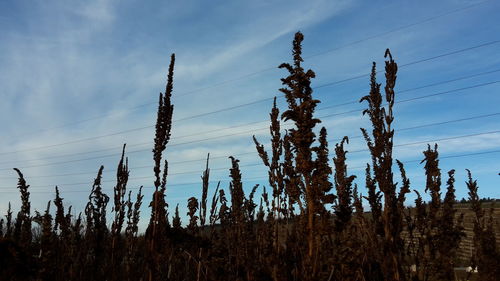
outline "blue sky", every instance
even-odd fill
[[[233,155],[241,160],[245,190],[257,183],[267,186],[266,173],[254,150],[251,135],[255,134],[264,144],[268,144],[267,120],[272,101],[265,101],[195,118],[189,117],[280,95],[280,79],[287,74],[276,66],[291,59],[291,43],[294,33],[299,30],[306,36],[303,46],[305,65],[316,72],[315,87],[369,73],[373,60],[382,71],[384,50],[389,47],[400,67],[396,91],[396,101],[440,93],[447,93],[395,104],[395,130],[423,125],[473,117],[478,118],[396,132],[395,144],[419,143],[394,148],[395,158],[408,162],[406,168],[414,189],[423,190],[425,180],[422,165],[415,161],[423,158],[425,141],[477,134],[438,142],[441,156],[475,155],[441,159],[444,183],[448,169],[457,169],[457,197],[467,197],[465,169],[470,168],[479,184],[481,197],[499,197],[499,175],[500,141],[499,113],[500,95],[500,43],[490,43],[500,39],[500,3],[495,1],[211,1],[0,1],[0,112],[2,137],[0,141],[0,211],[3,215],[10,200],[16,209],[19,204],[14,167],[20,167],[30,185],[33,209],[42,209],[53,196],[54,185],[58,185],[66,202],[73,205],[74,210],[82,211],[99,165],[104,165],[104,189],[111,192],[122,143],[126,143],[131,171],[129,188],[145,187],[145,207],[150,199],[152,181],[152,142],[157,96],[164,88],[170,53],[176,53],[173,101],[175,105],[172,139],[166,153],[171,165],[167,200],[171,207],[178,203],[184,214],[187,198],[200,195],[203,159],[210,152],[211,181],[221,180],[226,189],[230,163],[226,156]],[[323,119],[322,125],[327,127],[332,151],[336,141],[345,135],[350,136],[348,163],[352,173],[358,175],[360,190],[364,192],[362,167],[367,160],[366,145],[360,137],[360,127],[370,126],[360,113],[365,105],[356,103],[341,106],[327,107],[357,100],[368,92],[369,78],[364,77],[320,88],[313,93],[323,102],[318,106],[317,116],[335,115]],[[432,59],[456,51],[460,52]]]

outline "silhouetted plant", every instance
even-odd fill
[[[473,242],[475,250],[472,256],[471,268],[477,268],[479,280],[486,280],[490,281],[497,280],[500,275],[499,263],[500,259],[500,252],[497,247],[493,222],[492,214],[487,218],[479,200],[477,181],[472,179],[471,171],[467,170],[468,174],[468,180],[466,184],[469,190],[469,200],[471,203],[471,210],[475,213],[473,233],[474,232]]]
[[[362,112],[369,116],[372,126],[372,137],[366,129],[361,129],[368,146],[372,160],[373,176],[371,176],[370,165],[367,169],[367,186],[369,190],[369,202],[378,212],[379,206],[378,192],[373,189],[377,188],[383,196],[383,206],[380,217],[374,217],[380,237],[380,249],[384,254],[385,258],[381,261],[384,278],[388,280],[406,280],[404,269],[403,256],[401,250],[403,243],[401,236],[403,225],[402,221],[403,215],[402,210],[398,206],[398,200],[404,200],[404,194],[408,192],[407,188],[402,188],[398,196],[393,178],[392,166],[393,162],[392,152],[394,131],[391,125],[394,119],[393,110],[395,99],[394,87],[396,82],[397,66],[389,50],[386,50],[385,56],[390,58],[385,63],[385,70],[386,84],[384,89],[387,108],[383,107],[380,89],[381,85],[376,82],[376,68],[373,62],[370,93],[362,98],[359,102],[368,101],[368,108]]]
[[[17,186],[20,191],[21,195],[21,203],[22,201],[21,209],[18,213],[16,219],[14,230],[14,240],[27,250],[29,250],[31,242],[32,237],[31,220],[30,212],[31,206],[29,198],[30,194],[28,190],[29,186],[26,182],[23,175],[19,169],[14,168],[18,175],[18,184]]]

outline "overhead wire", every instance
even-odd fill
[[[413,145],[438,142],[452,140],[467,138],[478,136],[488,135],[500,133],[500,129],[495,131],[483,132],[472,134],[463,135],[450,137],[442,138],[413,142],[397,144],[394,144],[393,147],[413,146]],[[186,172],[172,173],[169,175],[182,175],[199,173],[203,172],[200,170],[198,171]],[[369,151],[369,149],[362,149],[358,150],[347,151],[350,154]],[[262,165],[260,162],[259,163],[255,163],[239,166],[241,167]],[[227,167],[223,167],[225,168],[219,167],[221,168],[211,168],[211,170],[219,170],[230,169]],[[69,184],[60,184],[63,185],[78,185],[84,183],[71,183]],[[135,177],[135,179],[152,178],[149,176],[144,177]],[[46,186],[32,186],[35,187],[48,187]],[[3,188],[9,188],[8,186]]]
[[[500,153],[500,150],[492,150],[488,151],[476,152],[461,154],[440,156],[439,159],[444,159],[465,157],[498,153]],[[194,182],[178,183],[168,184],[168,187],[184,186],[189,185],[201,185],[201,181],[199,182]],[[61,190],[62,193],[74,193],[78,192],[81,193],[85,192],[89,192],[89,190]],[[245,181],[256,180],[265,180],[269,178],[261,176],[257,177],[246,178]],[[30,193],[53,193],[56,191],[48,191],[30,190]],[[90,185],[90,182],[80,183],[76,183],[66,184],[66,186],[77,185]],[[348,167],[348,170],[354,170],[366,168],[366,166],[357,166],[353,167]],[[414,160],[402,161],[403,165],[404,164],[415,162],[420,162],[422,159],[416,159]],[[0,190],[0,193],[16,193],[19,191],[13,190]],[[226,179],[222,179],[224,180],[210,181],[212,184],[220,182],[227,182],[231,180]],[[132,178],[129,180],[147,179],[152,177],[138,177]],[[116,180],[101,180],[102,183],[116,182]],[[55,187],[55,185],[47,185],[43,186],[39,186],[36,188],[47,187]],[[127,190],[136,190],[140,188],[128,187]],[[143,186],[144,189],[150,189],[153,187]],[[8,189],[11,187],[0,187],[0,189]],[[64,185],[56,185],[61,187]]]
[[[420,86],[405,89],[396,91],[398,96],[402,94],[405,94],[409,92],[424,89],[430,87],[438,86],[466,79],[477,77],[484,75],[500,72],[500,69],[494,69],[494,70],[482,72],[464,76],[459,77],[447,80],[437,82]],[[323,106],[317,109],[320,111],[337,107],[354,104],[359,104],[359,100],[353,100],[347,102],[330,105]]]
[[[500,80],[496,81],[478,84],[471,86],[435,93],[417,97],[409,98],[410,99],[396,101],[395,104],[414,101],[416,100],[448,94],[458,91],[462,91],[494,84],[500,83]],[[243,135],[253,132],[266,130],[269,128],[263,128],[259,129],[241,132],[217,136],[184,142],[178,143],[169,144],[169,147],[172,147],[190,144],[219,139],[229,137]],[[89,157],[81,159],[77,159],[52,163],[47,163],[39,165],[34,165],[22,167],[23,169],[36,167],[47,166],[77,162],[97,159],[116,156],[120,153],[114,153],[109,155]],[[329,118],[350,113],[358,112],[364,109],[356,109],[337,113],[329,114],[321,116],[318,116],[318,118]],[[151,149],[140,149],[133,151],[128,152],[129,154],[147,151]],[[143,143],[133,144],[129,146],[151,145],[148,141]],[[5,170],[10,170],[10,168],[0,168],[0,171]]]
[[[142,130],[155,127],[151,125],[111,133],[102,135],[78,139],[60,143],[41,146],[24,149],[20,149],[12,151],[8,151],[0,152],[0,155],[5,155],[39,150],[84,142],[118,135]],[[465,79],[493,73],[500,71],[500,69],[497,69],[488,71],[444,81],[440,82],[400,91],[399,93],[403,93],[427,87],[445,84],[451,82]],[[495,81],[486,83],[451,90],[430,95],[421,96],[414,99],[421,99],[435,95],[440,95],[444,94],[488,85],[497,83],[500,81]],[[356,101],[352,101],[345,103],[332,105],[319,108],[318,111],[340,106],[357,103]],[[193,115],[173,122],[202,117],[204,114]],[[352,110],[347,112],[336,113],[333,115],[327,115],[326,117],[341,115],[358,111],[356,110]],[[266,121],[259,121],[247,123],[244,125],[250,125],[265,122]],[[229,107],[232,109],[242,107],[249,104],[243,104],[233,107]],[[210,112],[210,114],[221,113],[223,109]],[[395,103],[407,102],[413,99],[399,101]],[[227,127],[226,129],[239,127],[240,125]],[[182,138],[192,136],[192,135],[178,137],[173,139]],[[260,101],[275,99],[273,98],[267,98]]]
[[[61,145],[65,145],[79,143],[108,137],[113,136],[134,132],[146,129],[154,128],[154,125],[150,125],[116,132],[97,136],[84,138],[70,141],[58,144],[50,145],[43,147],[44,148],[48,148],[57,146]],[[405,93],[430,87],[434,86],[443,85],[449,83],[471,78],[489,74],[497,72],[500,72],[500,69],[494,69],[494,70],[477,73],[452,79],[429,84],[412,88],[402,90],[398,91],[398,95]],[[188,137],[197,136],[218,131],[243,127],[247,126],[261,123],[268,122],[268,120],[262,120],[260,121],[255,121],[243,124],[230,126],[213,130],[204,131],[185,135],[177,136],[173,137],[172,140],[175,140]],[[338,104],[323,106],[317,109],[318,112],[323,110],[346,105],[359,103],[359,100],[352,101]],[[60,158],[57,156],[52,156],[52,158]],[[188,118],[194,118],[197,116],[191,116]],[[25,149],[23,152],[27,152]],[[37,147],[41,149],[42,147]]]
[[[432,97],[449,94],[452,93],[471,89],[490,85],[500,83],[500,80],[496,80],[490,82],[482,83],[470,86],[458,88],[456,89],[438,92],[436,93],[424,95],[403,100],[399,100],[394,102],[394,104],[398,104],[427,98]],[[357,112],[364,110],[363,108],[359,108],[357,109],[351,110],[338,113],[335,113],[322,116],[322,118],[326,118],[331,117]],[[386,102],[383,106],[387,106]]]
[[[444,141],[459,139],[472,137],[476,136],[480,136],[494,134],[500,133],[500,130],[496,130],[494,131],[485,132],[470,134],[457,136],[442,138],[427,140],[414,142],[398,144],[394,144],[393,147],[413,146],[414,145],[429,143]],[[366,152],[370,150],[368,149],[361,149],[359,150],[348,151],[352,154],[353,153]]]
[[[430,123],[418,125],[414,126],[395,129],[396,132],[398,132],[422,128],[441,125],[473,120],[478,119],[496,116],[500,116],[500,112],[495,113],[478,115],[462,118],[449,120]],[[49,175],[31,176],[31,178],[46,178],[55,177],[70,176],[92,174],[96,172],[92,171],[92,172],[69,173],[63,174]],[[199,159],[185,160],[169,162],[170,165],[175,164],[179,164],[197,162],[202,162],[207,160],[204,158],[197,158]],[[238,155],[238,157],[251,154],[257,153],[253,150],[251,151],[242,153],[240,152],[232,155]],[[227,154],[228,155],[211,156],[210,159],[216,159],[227,158],[231,155]],[[140,166],[132,167],[129,169],[133,170],[145,168],[152,168],[152,165],[145,166]],[[362,138],[362,135],[355,135],[353,136],[349,136],[349,139]],[[122,153],[114,153],[103,157],[119,156]],[[337,138],[335,139],[330,139],[329,142],[339,141],[343,138]],[[12,178],[10,177],[0,177],[1,178]],[[142,150],[139,152],[143,152],[147,150]],[[117,171],[115,170],[107,170],[110,171]],[[39,160],[45,160],[43,159],[36,159]],[[134,150],[132,153],[136,153]],[[127,156],[128,154],[131,152],[127,152]]]

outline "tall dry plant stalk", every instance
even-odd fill
[[[429,145],[427,150],[423,152],[425,157],[422,163],[425,162],[426,185],[425,192],[429,193],[431,199],[429,203],[424,203],[419,193],[417,193],[415,212],[413,216],[407,216],[409,238],[411,242],[417,241],[409,245],[409,255],[415,269],[411,274],[413,280],[453,280],[455,275],[454,270],[454,260],[460,241],[464,235],[462,223],[463,219],[463,214],[456,219],[456,211],[454,208],[455,199],[454,176],[454,170],[448,171],[447,190],[443,201],[441,198],[441,172],[439,168],[437,145],[433,149]]]
[[[15,241],[19,243],[20,246],[26,249],[30,248],[32,237],[32,225],[31,223],[32,219],[30,215],[31,204],[30,203],[30,194],[28,190],[29,186],[26,182],[23,175],[19,169],[14,168],[18,175],[18,183],[17,187],[20,191],[21,195],[21,201],[22,203],[21,208],[17,215],[16,220],[14,227],[14,237]]]
[[[474,225],[473,230],[474,234],[473,241],[475,251],[472,256],[471,267],[476,269],[477,267],[479,280],[493,281],[498,279],[500,275],[500,270],[498,265],[500,264],[500,251],[497,244],[494,227],[494,221],[492,213],[487,217],[479,199],[477,181],[472,179],[472,175],[469,169],[468,171],[468,180],[466,184],[469,191],[469,198],[471,205],[471,209],[474,213]]]
[[[152,280],[161,274],[157,265],[165,251],[166,241],[166,237],[168,229],[167,214],[167,203],[165,202],[166,182],[168,171],[168,163],[165,158],[163,168],[161,168],[163,153],[170,138],[172,123],[172,116],[174,107],[171,103],[171,97],[173,89],[173,76],[175,60],[175,54],[172,53],[168,72],[166,88],[164,94],[160,93],[155,130],[155,135],[153,151],[154,168],[153,168],[155,179],[154,183],[155,189],[152,200],[150,204],[151,210],[151,218],[146,233],[149,245],[149,249],[151,253],[150,267],[148,271],[148,279]]]
[[[393,141],[394,131],[391,124],[394,120],[393,109],[395,99],[395,87],[398,67],[388,49],[384,55],[390,59],[385,62],[385,72],[386,84],[384,88],[387,107],[384,109],[382,95],[380,91],[381,84],[376,82],[376,67],[374,62],[372,68],[370,90],[369,94],[361,98],[360,102],[366,101],[369,107],[363,111],[370,119],[372,126],[371,136],[365,128],[360,129],[367,143],[372,159],[372,165],[367,164],[366,177],[366,184],[369,190],[369,203],[372,208],[377,231],[379,236],[380,257],[385,256],[382,262],[382,272],[386,280],[406,280],[402,253],[403,243],[401,232],[403,228],[403,212],[399,206],[405,201],[405,194],[409,192],[408,186],[403,185],[398,194],[393,177],[392,167],[393,163]],[[383,209],[381,206],[380,195],[383,195]],[[373,175],[370,173],[373,168]]]

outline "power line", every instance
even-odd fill
[[[430,97],[448,94],[453,92],[466,90],[485,86],[497,83],[500,83],[500,80],[496,81],[478,84],[471,86],[430,94],[418,97],[411,98],[404,100],[397,101],[394,103],[400,103],[409,102]],[[170,144],[169,147],[171,147],[207,141],[228,137],[242,135],[252,132],[266,130],[269,128],[260,128],[262,129],[251,130],[242,132],[223,135],[218,136],[179,143]],[[23,167],[23,169],[35,167],[45,166],[49,166],[57,164],[63,164],[75,162],[78,162],[96,159],[116,156],[121,154],[119,153],[115,153],[102,156],[98,156],[80,159],[71,160],[52,163],[48,163],[39,165],[35,165]],[[320,116],[317,118],[328,118],[346,114],[361,111],[362,109],[353,110],[337,113]],[[129,154],[134,153],[147,151],[150,149],[142,149],[129,152]],[[144,143],[134,144],[128,146],[136,146],[149,145],[149,142]],[[10,168],[0,168],[0,170],[10,170]],[[103,151],[104,149],[100,150]]]
[[[394,147],[412,146],[415,145],[429,143],[434,142],[445,141],[459,139],[471,137],[478,136],[493,134],[500,133],[500,130],[495,130],[497,131],[492,131],[479,133],[464,135],[451,137],[435,139],[422,141],[406,143],[392,145]],[[369,149],[359,149],[361,150],[357,150],[349,151],[349,153],[357,153],[362,152],[369,151]]]
[[[193,171],[195,170],[190,171],[173,173],[168,173],[168,176],[182,175],[197,174],[202,174],[204,169],[200,169],[200,170]],[[248,167],[252,167],[262,165],[262,161],[257,163],[253,163],[244,165],[240,165],[241,168]],[[57,185],[59,186],[68,186],[84,184],[88,184],[88,182],[84,182],[86,183],[63,183]],[[152,176],[142,176],[140,177],[133,177],[132,179],[136,180],[141,179],[152,179]],[[55,185],[36,185],[34,186],[29,186],[32,188],[36,188],[51,187]],[[229,167],[220,167],[218,168],[210,168],[211,171],[217,170],[228,170],[231,168]],[[104,181],[100,181],[103,182],[113,182],[116,180],[106,180]],[[96,172],[93,173],[96,174]]]
[[[259,131],[268,130],[268,128],[262,128],[249,131],[245,131],[241,132],[217,136],[196,140],[179,143],[168,144],[168,147],[172,147],[207,141],[228,137],[243,135],[247,134],[250,132],[255,132]],[[70,162],[77,162],[96,159],[110,157],[114,156],[121,155],[121,153],[115,153],[102,156],[96,156],[82,159],[70,160]],[[148,151],[152,150],[150,148],[135,150],[127,152],[129,154]],[[132,145],[135,146],[150,145],[150,142],[134,144]],[[41,160],[55,158],[53,157],[49,157],[45,158],[41,158],[30,161],[37,161]],[[20,160],[18,161],[9,161],[1,162],[0,164],[6,163],[19,162],[25,162]],[[62,162],[55,162],[59,164],[69,163],[64,161]],[[0,170],[10,170],[10,168],[0,168]],[[23,168],[37,167],[39,166],[28,166]],[[75,155],[73,154],[68,154],[65,156],[71,155]],[[116,148],[111,148],[114,149]],[[89,152],[92,153],[94,152]],[[77,153],[80,154],[82,153]]]
[[[15,153],[26,152],[50,148],[65,145],[79,143],[102,138],[138,131],[155,127],[151,125],[116,132],[108,134],[80,139],[70,141],[61,143],[30,148],[7,152],[0,152],[0,155],[15,154]],[[274,98],[267,98],[248,103],[238,105],[196,115],[190,116],[172,121],[174,122],[178,122],[201,117],[247,106],[274,99]],[[488,74],[500,71],[500,69],[495,69],[497,70],[488,71],[444,81],[418,87],[401,91],[399,93],[407,92],[432,86],[440,85],[456,81]],[[335,107],[350,104],[357,103],[355,101],[345,103],[332,105],[320,108],[318,111]],[[490,85],[487,83],[448,91],[450,92],[468,89],[481,86]],[[352,110],[348,112],[336,113],[339,115],[355,112],[357,110]],[[245,125],[260,123],[265,121],[259,121],[257,122],[251,122]],[[497,81],[489,83],[491,84],[496,83],[499,81]],[[434,95],[440,95],[444,93],[438,93]],[[238,126],[230,126],[233,128],[239,127]],[[186,136],[182,136],[178,138],[188,137]],[[419,99],[427,96],[416,98]],[[336,115],[330,115],[327,117],[334,116]],[[398,102],[404,102],[403,100]]]
[[[137,128],[130,129],[108,134],[91,137],[83,138],[56,144],[47,145],[38,147],[20,150],[16,151],[8,152],[4,152],[0,153],[0,155],[10,154],[22,152],[27,152],[32,151],[49,148],[62,146],[65,145],[73,144],[90,141],[90,140],[94,140],[112,136],[134,132],[146,129],[156,127],[151,125],[150,126],[146,126]]]
[[[444,138],[429,140],[416,142],[399,144],[394,145],[393,147],[409,146],[414,145],[425,143],[443,141],[465,138],[476,136],[492,134],[500,132],[500,131],[494,131],[458,136]],[[23,169],[35,167],[56,165],[59,164],[64,164],[73,162],[89,160],[95,158],[90,158],[86,159],[80,159],[74,160],[55,163],[45,163],[47,164],[28,166],[21,169]],[[439,122],[418,126],[416,127],[429,126],[443,124],[452,122],[458,120],[448,120],[450,121]],[[351,153],[356,153],[368,151],[370,150],[366,149],[362,149],[360,150],[348,151]],[[464,118],[460,120],[471,120],[479,117],[473,117],[469,118]],[[181,173],[176,173],[177,175],[182,174],[189,174],[193,172],[179,172]],[[500,114],[499,112],[495,114],[491,114],[486,116],[491,116]],[[256,152],[249,152],[247,153],[242,153],[239,155],[254,153]],[[227,156],[219,156],[213,158],[229,157]],[[2,170],[9,170],[12,168],[3,168]],[[205,159],[199,160],[187,160],[190,161],[200,161]],[[413,128],[411,127],[407,128],[402,128],[407,130]],[[137,152],[139,151],[135,151],[133,152],[128,152],[129,154]],[[144,166],[140,168],[145,168],[149,166]],[[169,164],[174,164],[177,162],[173,162]],[[214,170],[220,169],[219,167]],[[81,174],[87,174],[86,172]],[[170,175],[175,175],[174,173]],[[179,163],[184,161],[180,161]]]
[[[500,71],[500,69],[494,69],[496,70],[487,71],[479,73],[473,74],[438,82],[403,90],[398,91],[398,95],[409,92],[426,88],[445,84],[462,80],[498,72]],[[151,128],[155,127],[151,125],[131,129],[103,135],[91,137],[75,140],[59,144],[50,145],[43,148],[48,148],[56,146],[63,145],[85,142],[86,141],[109,137],[119,135]],[[267,118],[266,120],[258,121],[251,122],[240,125],[236,125],[223,128],[217,131],[224,130],[252,125],[260,123],[268,122]],[[319,108],[318,111],[351,104],[356,104],[360,102],[356,100],[344,103],[331,105]],[[173,137],[172,140],[176,140],[182,138],[201,135],[214,132],[214,130],[207,131],[201,132],[175,137]],[[181,121],[196,118],[201,116],[198,115],[194,115],[181,119]],[[230,108],[233,109],[255,103],[249,103],[243,104]],[[270,100],[274,98],[268,98],[270,99],[260,100],[259,102]],[[217,113],[222,111],[214,111],[211,113]],[[50,158],[58,158],[60,157],[54,156]]]
[[[495,116],[499,116],[500,112],[496,113],[473,116],[465,118],[456,119],[438,122],[434,123],[419,125],[415,126],[396,129],[394,130],[397,132],[422,128],[440,125],[448,124],[465,121],[490,117]],[[363,135],[354,135],[356,136],[349,137],[349,139],[362,138],[363,138]],[[343,138],[339,138],[334,140],[329,140],[330,142],[333,141],[339,141]]]
[[[119,153],[115,153],[104,155],[85,158],[56,162],[28,166],[20,167],[21,169],[50,166],[85,161],[103,158],[119,156],[121,152]],[[236,133],[224,135],[208,138],[197,140],[180,143],[169,144],[168,147],[172,147],[207,141],[228,137],[249,134],[247,133],[252,132],[266,130],[269,128],[262,128],[260,129]],[[126,152],[128,154],[132,154],[142,152],[151,151],[151,148],[144,149],[140,149]],[[134,144],[134,146],[145,145],[150,145],[150,142],[145,142],[147,143]],[[10,170],[13,168],[0,168],[0,171],[5,170]],[[180,161],[176,163],[184,163],[187,161]],[[3,163],[9,163],[8,161]],[[36,160],[41,160],[40,158]]]
[[[405,67],[425,62],[440,58],[465,52],[484,47],[500,43],[500,40],[491,41],[477,45],[465,48],[450,52],[444,53],[439,55],[426,58],[399,65],[398,66],[399,69]],[[363,74],[359,75],[332,82],[326,83],[319,86],[314,87],[313,89],[317,89],[321,88],[335,85],[350,81],[368,77],[372,74]],[[380,70],[375,73],[379,73],[383,70]]]
[[[459,77],[448,80],[442,81],[412,88],[397,91],[396,95],[399,96],[399,95],[413,91],[419,90],[430,87],[442,85],[466,79],[477,77],[484,75],[500,72],[500,69],[494,69],[496,70],[487,71],[469,75]],[[348,102],[330,105],[324,106],[318,109],[318,111],[353,104],[359,104],[359,100],[354,100]]]
[[[496,113],[488,114],[472,116],[465,118],[456,119],[437,122],[408,127],[398,129],[394,130],[398,132],[409,130],[441,125],[472,120],[490,117],[500,115],[500,111]],[[83,175],[96,173],[93,171],[91,172],[75,173],[52,175],[32,176],[32,178],[45,178],[67,176]],[[169,162],[169,164],[180,164],[185,163],[205,161],[207,159],[194,159],[192,160],[185,160],[181,161]],[[145,168],[153,168],[152,164],[147,166],[142,166],[132,167],[129,169],[133,170]],[[231,155],[224,155],[222,156],[213,156],[209,159],[217,159],[226,158]],[[253,154],[256,152],[252,150],[253,151],[238,154],[239,156]],[[351,139],[360,138],[364,137],[361,135],[355,135],[357,136],[348,137]],[[340,141],[342,138],[335,139],[329,140],[329,142]],[[120,155],[120,153],[116,153],[111,156],[116,156]],[[117,171],[115,170],[107,170],[110,171]],[[12,178],[10,177],[2,177],[5,178]],[[44,160],[42,159],[35,159],[38,160]]]
[[[437,96],[451,93],[457,91],[461,91],[493,84],[496,83],[500,83],[500,81],[492,81],[494,82],[489,82],[475,85],[452,90],[430,94],[422,96],[394,102],[397,103],[409,102],[425,98]],[[200,139],[186,142],[170,144],[169,147],[179,146],[183,145],[190,144],[218,139],[233,136],[243,135],[252,132],[266,130],[269,128],[260,128],[262,129],[251,130],[243,132],[229,134],[217,136],[209,138]],[[64,161],[52,163],[48,163],[39,165],[35,165],[23,167],[23,169],[44,166],[51,166],[57,164],[63,164],[98,159],[100,158],[113,157],[121,154],[119,153],[115,153],[102,156],[96,156],[87,158]],[[317,118],[328,118],[346,114],[360,111],[363,109],[357,109],[348,111],[320,116]],[[149,141],[144,143],[140,143],[131,145],[128,146],[135,146],[150,145]],[[129,154],[147,151],[150,149],[142,149],[129,152]],[[0,170],[10,170],[10,168],[0,168]]]
[[[437,93],[420,96],[403,100],[394,103],[401,103],[413,101],[426,98],[438,96],[456,92],[467,90],[480,87],[491,85],[495,84],[500,83],[500,80],[495,80],[497,81],[493,81],[474,85],[446,91],[439,92]]]
[[[500,150],[493,150],[491,151],[487,151],[471,153],[444,156],[440,156],[439,159],[444,159],[465,157],[490,154],[500,153]],[[167,188],[172,187],[178,186],[193,185],[200,185],[202,182],[185,182],[187,183],[168,184]],[[72,193],[89,192],[89,190],[62,190],[61,193]],[[255,177],[243,179],[247,181],[254,180],[264,180],[269,178],[267,177]],[[56,191],[34,191],[30,190],[30,193],[53,193]],[[84,183],[77,183],[65,184],[68,185],[90,185],[89,181]],[[418,159],[419,160],[415,160],[401,161],[405,164],[415,162],[419,162],[422,160]],[[351,170],[367,168],[364,166],[358,166],[349,168],[347,169]],[[17,193],[18,191],[1,190],[0,193]],[[151,177],[135,177],[128,180],[135,180],[148,178],[151,179]],[[227,182],[230,180],[221,180],[217,181],[210,181],[212,184],[220,182]],[[115,180],[104,180],[100,182],[106,183],[111,182],[115,182]],[[127,190],[136,190],[139,188],[133,188],[127,187]],[[9,189],[12,187],[0,187],[2,189]],[[48,185],[42,187],[52,187],[55,185]],[[142,188],[146,189],[149,187],[144,187]],[[57,186],[62,186],[61,184]]]
[[[500,153],[500,150],[493,150],[491,151],[475,152],[455,155],[441,156],[438,157],[438,160],[454,158],[466,157],[471,156],[483,155],[487,154]],[[416,159],[414,160],[402,161],[403,164],[413,163],[422,161],[422,159]],[[357,166],[348,168],[348,170],[366,169],[366,165],[364,166]]]
[[[408,24],[397,27],[374,35],[353,41],[349,43],[333,48],[328,49],[324,51],[308,56],[304,56],[304,59],[307,59],[333,52],[348,47],[373,39],[380,37],[399,31],[415,26],[432,21],[451,14],[470,9],[477,6],[481,5],[489,1],[489,0],[477,3],[463,7],[444,12],[440,14],[433,16]],[[216,87],[248,78],[249,77],[266,72],[277,69],[277,67],[270,67],[259,70],[234,78],[219,82],[215,84],[203,87],[180,94],[180,96],[184,96]],[[279,63],[275,64],[279,66]]]
[[[433,83],[402,90],[397,91],[397,95],[401,95],[400,94],[422,89],[435,86],[442,85],[466,79],[477,77],[484,75],[500,72],[500,69],[495,69],[490,71],[486,71],[469,75],[459,77],[443,81]],[[251,122],[243,124],[226,127],[216,130],[218,131],[236,128],[243,127],[260,123],[269,122],[267,118],[266,120],[256,121]],[[352,104],[358,104],[360,100],[356,100],[348,102],[321,107],[316,111],[319,111],[336,107]],[[199,132],[191,134],[179,136],[171,139],[176,139],[200,135],[214,132],[214,130],[209,130],[207,131]],[[271,100],[274,98],[264,99],[267,100]],[[281,96],[277,98],[283,98]]]
[[[342,49],[343,48],[347,47],[367,41],[373,39],[380,37],[399,31],[415,26],[432,21],[439,18],[458,12],[466,10],[480,5],[485,3],[490,0],[487,0],[460,8],[452,10],[433,16],[423,19],[420,21],[415,22],[405,25],[400,26],[390,30],[362,39],[354,41],[338,47],[334,48],[312,55],[305,57],[306,59],[321,55]]]
[[[106,113],[108,114],[104,114],[72,122],[71,122],[56,126],[32,131],[26,134],[22,134],[17,136],[18,137],[28,136],[33,134],[37,134],[45,131],[49,131],[62,128],[94,120],[100,119],[105,117],[116,116],[122,115],[124,113]],[[142,108],[151,105],[156,104],[153,102],[149,102],[151,103],[148,103],[132,107],[129,108],[124,111],[126,112],[131,112]]]
[[[455,92],[467,90],[471,89],[490,85],[500,83],[500,80],[495,80],[497,81],[493,81],[474,85],[455,89],[426,95],[416,97],[403,100],[395,101],[394,104],[409,102],[421,99],[443,95],[449,94]],[[321,118],[325,118],[330,117],[347,114],[349,113],[358,112],[363,110],[361,107],[360,109],[356,109],[348,111],[337,113],[330,114],[322,116]],[[383,105],[385,106],[388,104],[386,103]]]
[[[184,183],[172,184],[167,183],[167,187],[178,186],[197,184],[201,185],[201,181],[199,182]],[[79,182],[77,183],[69,183],[63,185],[65,186],[88,185],[92,184],[88,182]],[[39,189],[37,188],[53,187],[57,186],[59,187],[63,186],[62,184],[60,185],[52,185],[34,186],[30,186],[30,188],[34,188]],[[153,178],[150,176],[146,176],[142,177],[137,177],[129,178],[129,181],[136,180],[149,179]],[[9,189],[12,187],[0,187],[0,192],[1,193],[8,193],[17,192],[19,191],[14,191],[10,192],[10,191],[1,190],[2,189]],[[268,177],[253,177],[249,178],[245,178],[242,180],[248,180],[263,179]],[[101,180],[101,183],[112,183],[116,182],[116,180]],[[60,189],[61,193],[72,192],[89,192],[87,191],[76,191],[72,190],[68,191],[61,190]],[[53,192],[38,191],[34,191],[30,190],[30,193],[51,193]],[[217,181],[210,181],[210,183],[227,182],[231,180],[219,180]],[[127,187],[127,190],[140,189],[138,188],[131,188]],[[154,188],[152,187],[143,187],[143,189]]]
[[[94,171],[89,172],[68,173],[64,174],[46,175],[34,176],[30,176],[30,178],[41,178],[62,177],[66,176],[87,175],[91,175],[97,173]],[[171,162],[169,161],[169,165],[178,164],[188,163],[193,162],[197,162],[206,161],[206,158],[198,158],[200,159],[184,160]],[[257,156],[256,151],[252,150],[252,151],[242,153],[234,154],[232,156],[238,155],[237,159],[238,158],[240,159],[242,155],[248,155],[253,154]],[[137,166],[128,168],[131,170],[134,170],[146,168],[152,168],[155,166],[151,165],[148,165],[144,166]],[[210,160],[217,159],[227,158],[231,155],[222,155],[218,156],[210,156]],[[116,169],[108,169],[103,172],[116,172]],[[1,178],[13,178],[11,177],[0,177]],[[169,175],[171,175],[170,172]],[[129,153],[128,151],[127,154]]]
[[[425,95],[395,102],[396,103],[403,103],[435,96],[438,96],[455,92],[460,91],[486,86],[498,83],[500,82],[500,80],[489,82],[474,85],[460,88],[446,91]],[[202,141],[217,139],[228,136],[239,135],[242,133],[235,133],[231,134],[202,139],[204,140]],[[189,144],[199,142],[199,140],[190,141],[178,144],[173,144],[169,146],[182,145]],[[439,83],[435,83],[432,85],[437,85],[447,83],[451,81],[456,81],[460,79],[464,79],[464,77],[446,81]],[[498,70],[490,71],[474,75],[467,77],[467,78],[476,76],[495,72],[500,71],[500,69]],[[361,111],[362,109],[357,110],[353,110],[345,112],[337,113],[339,115],[350,113],[357,111]],[[417,88],[406,90],[403,92],[408,92],[417,89],[421,89],[427,86],[422,86]],[[325,115],[318,118],[322,118],[330,117],[333,115]],[[256,129],[251,131],[257,131],[267,129],[267,128]],[[261,122],[251,122],[250,124],[259,123]],[[233,128],[236,126],[232,126]]]
[[[458,139],[471,137],[478,136],[493,134],[500,133],[500,130],[495,130],[497,131],[494,131],[479,133],[464,135],[452,137],[443,138],[425,141],[421,141],[409,143],[400,144],[394,145],[394,147],[411,146],[426,143],[444,141],[453,140]]]

